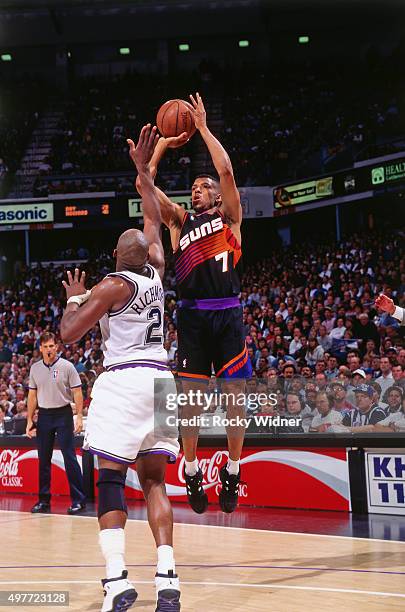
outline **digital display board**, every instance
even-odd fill
[[[64,214],[66,218],[79,217],[83,217],[105,215],[110,215],[110,204],[105,202],[103,203],[74,204],[70,204],[64,206]]]
[[[405,182],[405,157],[392,160],[377,164],[369,164],[337,172],[333,175],[317,177],[310,180],[279,186],[273,189],[274,207],[279,209],[308,204],[331,199],[375,190],[380,188],[388,189]]]

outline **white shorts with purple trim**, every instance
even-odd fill
[[[138,458],[150,454],[166,454],[169,462],[175,462],[179,452],[179,441],[175,438],[165,438],[155,435],[154,408],[154,382],[156,378],[172,380],[174,393],[176,390],[173,376],[170,371],[155,368],[151,365],[144,367],[131,367],[103,372],[98,378],[93,386],[84,439],[83,448],[100,457],[124,464],[134,463]]]

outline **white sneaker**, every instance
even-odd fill
[[[157,606],[155,612],[180,612],[181,605],[180,602],[180,588],[178,576],[171,570],[166,574],[155,573],[155,582],[157,593]]]
[[[138,595],[134,587],[131,582],[127,580],[128,573],[125,569],[120,577],[109,579],[102,579],[102,583],[105,596],[101,612],[126,612],[135,602]]]

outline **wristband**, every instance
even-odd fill
[[[85,294],[78,295],[72,296],[67,300],[67,304],[74,303],[75,303],[79,306],[80,306],[86,302],[89,298],[91,294],[91,290],[87,290]]]
[[[393,314],[391,315],[395,318],[400,321],[402,321],[404,316],[404,309],[398,306],[395,306],[395,309]]]

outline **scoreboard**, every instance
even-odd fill
[[[74,204],[69,203],[64,206],[64,215],[66,218],[79,217],[98,216],[103,215],[107,216],[110,215],[110,206],[111,206],[109,202],[102,202],[98,203]]]

